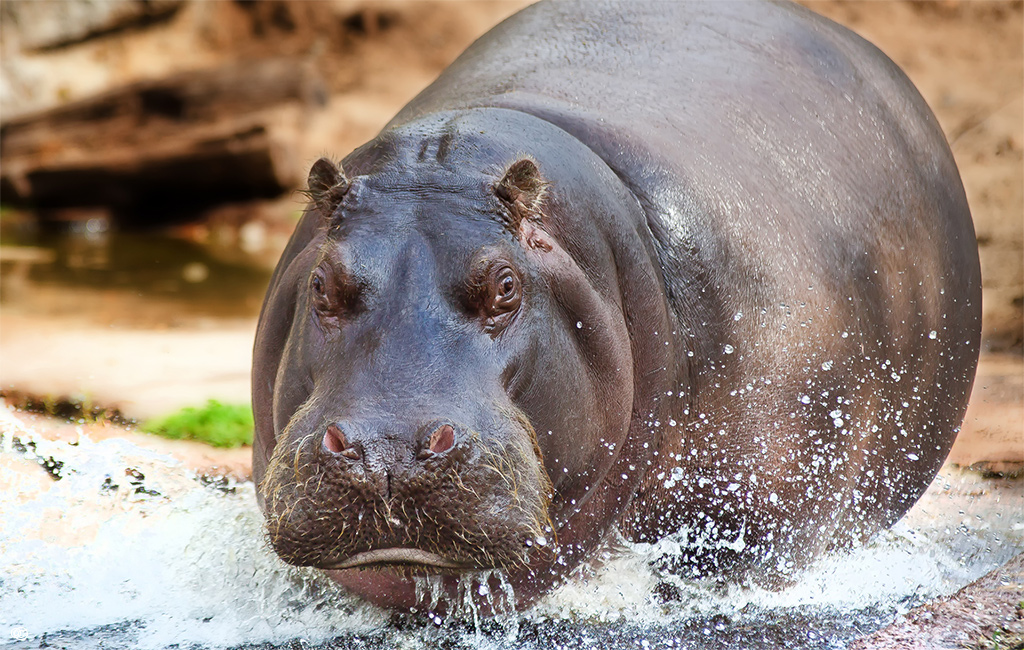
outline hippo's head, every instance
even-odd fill
[[[544,588],[591,550],[628,502],[630,489],[594,498],[604,487],[634,484],[642,458],[626,448],[635,407],[635,367],[617,266],[625,262],[588,210],[603,211],[611,191],[568,216],[567,166],[556,156],[550,180],[543,162],[481,140],[479,128],[454,119],[434,127],[393,130],[352,154],[342,167],[321,158],[308,176],[311,204],[277,270],[260,320],[253,377],[257,429],[253,468],[272,546],[286,562],[328,570],[333,578],[378,603],[408,607],[416,605],[409,575],[503,569],[520,591],[531,580]]]

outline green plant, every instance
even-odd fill
[[[253,431],[253,420],[250,406],[241,404],[225,404],[211,399],[202,407],[186,407],[173,414],[145,422],[141,427],[144,431],[169,438],[201,441],[216,447],[229,448],[252,443]]]

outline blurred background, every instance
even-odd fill
[[[1,0],[0,14],[0,394],[11,404],[102,411],[140,420],[213,399],[248,404],[249,364],[256,316],[274,264],[304,207],[300,189],[310,164],[322,154],[339,159],[367,140],[473,40],[528,1],[371,1]],[[937,1],[927,2],[803,2],[812,9],[846,25],[877,45],[905,70],[934,110],[956,155],[975,221],[984,277],[984,359],[962,439],[952,460],[1020,468],[1024,462],[1022,339],[1024,294],[1024,100],[1024,14],[1021,1]]]

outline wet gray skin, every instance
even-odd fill
[[[678,571],[779,586],[821,552],[861,540],[900,517],[926,489],[956,436],[973,379],[980,339],[980,274],[973,228],[956,167],[934,117],[903,73],[874,47],[837,25],[792,4],[738,3],[633,3],[627,16],[598,3],[541,3],[514,16],[477,42],[370,142],[337,164],[320,160],[310,170],[310,205],[278,267],[261,314],[253,365],[254,471],[272,545],[285,561],[322,568],[348,589],[384,606],[417,607],[413,576],[440,573],[451,591],[462,572],[501,568],[523,606],[564,579],[616,526],[631,540],[654,541],[672,533],[686,542]]]

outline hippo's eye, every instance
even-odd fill
[[[359,312],[361,308],[361,294],[359,285],[351,280],[351,278],[328,265],[316,268],[309,280],[309,289],[312,306],[322,322],[336,325],[340,319],[351,317]]]
[[[512,322],[522,302],[523,292],[522,278],[514,266],[505,258],[488,256],[471,274],[467,286],[467,306],[471,313],[482,319],[484,331],[494,337]]]
[[[310,287],[313,306],[317,312],[323,316],[327,316],[332,314],[337,306],[335,297],[336,291],[333,284],[328,276],[321,269],[317,269],[314,273],[310,281]]]
[[[510,274],[503,277],[500,281],[499,295],[506,299],[507,299],[514,294],[516,286],[514,277]]]
[[[313,275],[310,282],[310,286],[314,305],[318,310],[323,311],[329,309],[330,300],[328,294],[328,280],[322,272],[318,269]]]
[[[506,266],[499,269],[494,275],[493,294],[493,300],[490,310],[492,317],[515,310],[519,306],[521,299],[521,286],[519,277],[512,268]]]

